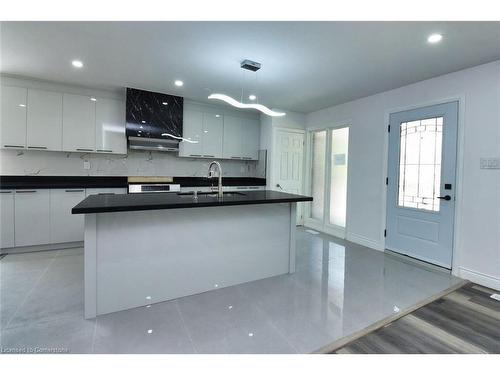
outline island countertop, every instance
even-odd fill
[[[92,195],[86,198],[72,209],[72,214],[82,214],[131,211],[158,210],[202,207],[225,206],[282,203],[300,202],[313,201],[312,197],[304,196],[269,190],[253,191],[225,193],[223,198],[219,198],[214,194],[206,194],[198,193],[198,198],[194,199],[192,195],[184,193],[150,193],[128,194],[110,194]]]

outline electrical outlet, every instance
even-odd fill
[[[480,158],[480,169],[500,169],[500,158]]]
[[[90,161],[86,160],[84,160],[83,168],[86,170],[90,170],[91,169],[91,165]]]

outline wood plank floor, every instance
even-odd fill
[[[390,354],[433,353],[437,354],[454,353],[500,353],[500,301],[490,298],[491,294],[499,292],[471,283],[383,327],[347,344],[334,352],[340,354]]]

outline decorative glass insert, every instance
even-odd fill
[[[398,205],[401,207],[407,207],[439,212],[440,208],[440,201],[437,197],[440,193],[441,163],[443,117],[432,118],[400,123],[400,130],[399,186],[398,197]]]
[[[348,150],[349,128],[345,127],[346,128],[334,129],[331,132],[331,173],[330,196],[330,207],[329,211],[330,217],[330,224],[342,227],[345,227],[346,221],[347,180]]]

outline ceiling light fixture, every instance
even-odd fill
[[[214,94],[208,95],[208,99],[215,99],[223,101],[237,108],[244,109],[255,109],[260,111],[265,114],[273,117],[277,117],[287,115],[283,112],[277,112],[270,109],[263,105],[259,104],[250,104],[238,102],[237,100],[224,94],[219,94]]]
[[[95,102],[98,100],[96,98],[92,97],[91,96],[90,100]]]
[[[249,103],[243,103],[243,86],[242,84],[241,101],[237,101],[237,100],[227,95],[219,93],[214,93],[209,95],[207,99],[214,99],[223,101],[237,108],[244,109],[255,109],[269,116],[276,117],[285,116],[287,113],[274,111],[265,106],[261,104]],[[240,67],[244,70],[250,71],[256,73],[260,69],[262,65],[260,63],[249,60],[245,60],[241,62]],[[257,99],[257,96],[253,94],[249,95],[249,99],[253,101],[253,100]],[[257,82],[257,76],[255,76],[256,80]]]
[[[73,66],[77,68],[82,68],[83,66],[83,62],[79,60],[73,60],[72,63]]]
[[[172,138],[177,139],[183,142],[187,142],[189,143],[196,144],[200,142],[198,141],[194,141],[189,138],[185,138],[173,135],[169,133],[162,133],[161,136],[171,137]]]
[[[441,41],[443,37],[441,34],[436,33],[429,35],[429,37],[427,39],[428,42],[432,44],[433,44],[437,43]]]
[[[182,87],[184,83],[182,82],[184,81],[179,80],[177,80],[173,83],[177,86],[180,87]]]

